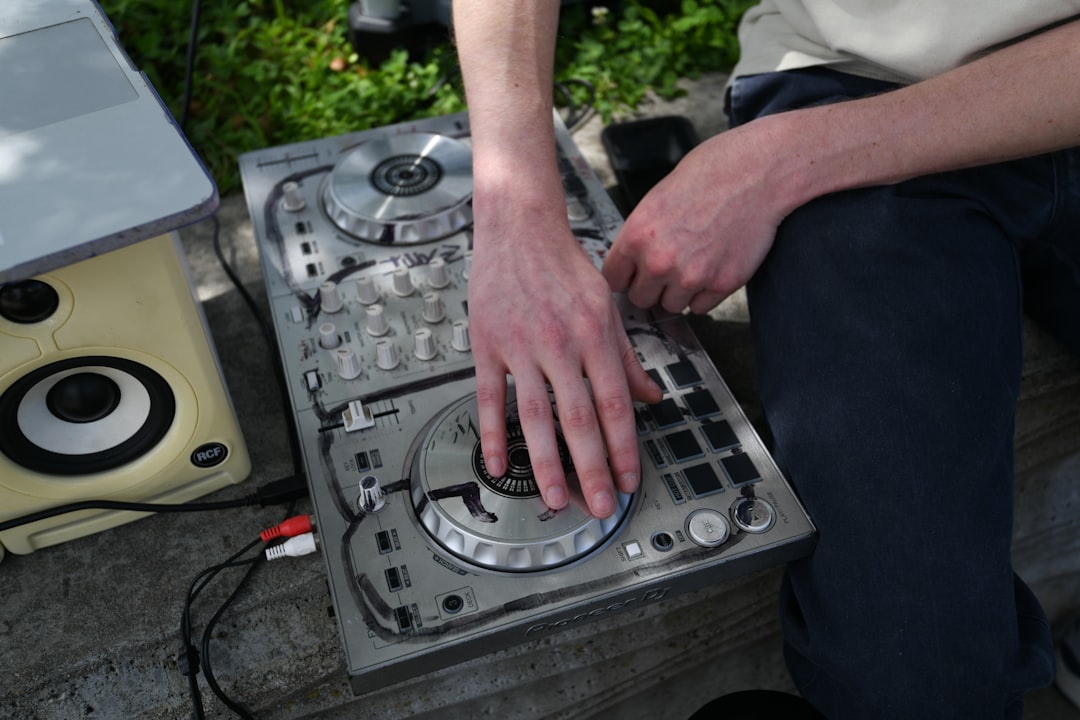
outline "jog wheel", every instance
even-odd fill
[[[407,133],[380,137],[363,143],[344,155],[331,172],[321,192],[324,211],[338,228],[358,239],[384,245],[404,245],[429,242],[461,231],[471,225],[472,157],[470,148],[460,141],[440,135],[424,133]]]
[[[556,426],[557,438],[570,491],[569,505],[556,511],[546,506],[536,484],[521,428],[515,416],[508,418],[508,470],[497,478],[487,471],[480,449],[476,395],[469,395],[445,409],[429,427],[412,467],[412,499],[419,521],[434,540],[460,560],[488,569],[509,572],[541,571],[569,564],[606,545],[628,515],[633,496],[618,493],[616,513],[602,520],[591,515],[581,494],[562,434]]]

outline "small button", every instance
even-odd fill
[[[663,430],[685,424],[686,420],[683,416],[682,411],[672,398],[665,398],[659,403],[649,406],[649,411],[658,429]]]
[[[691,386],[701,382],[701,376],[693,365],[689,360],[684,360],[667,365],[666,368],[677,388],[682,388]]]
[[[715,547],[723,543],[728,538],[730,531],[728,522],[722,514],[710,509],[700,509],[691,514],[687,519],[686,524],[687,533],[693,542],[704,547]]]
[[[775,520],[775,511],[771,504],[762,498],[756,497],[742,497],[731,506],[731,514],[736,526],[749,533],[763,533],[771,528]]]
[[[761,475],[747,454],[743,453],[739,453],[720,460],[721,465],[729,478],[733,486],[737,487],[757,481],[761,479]]]
[[[636,541],[630,541],[625,543],[624,547],[628,559],[633,560],[639,558],[644,554],[640,544]]]
[[[688,429],[665,436],[667,444],[677,462],[681,462],[702,457],[704,454],[691,429]]]
[[[701,430],[710,448],[713,452],[717,452],[731,448],[739,445],[739,441],[729,423],[726,420],[713,423],[709,423],[701,425]]]
[[[721,410],[715,399],[707,389],[702,389],[689,393],[683,397],[692,415],[696,419],[700,419],[720,414]]]
[[[703,463],[683,469],[683,473],[692,491],[696,497],[702,497],[722,491],[723,487],[719,476],[711,464]]]

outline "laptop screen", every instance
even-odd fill
[[[6,69],[0,75],[0,137],[36,128],[138,99],[138,95],[89,19],[83,18],[53,26],[0,39],[0,61]]]

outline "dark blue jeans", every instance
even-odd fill
[[[748,286],[757,378],[777,458],[821,532],[816,551],[788,568],[780,603],[788,667],[802,694],[832,720],[1020,719],[1023,693],[1053,680],[1053,651],[1048,625],[1039,603],[1011,568],[1014,414],[1022,368],[1022,325],[1024,310],[1080,353],[1080,152],[1072,151],[824,196],[793,212],[780,226],[773,249]],[[747,77],[733,86],[730,111],[733,125],[786,109],[888,91],[888,84],[818,69]]]

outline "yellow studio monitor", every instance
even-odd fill
[[[244,480],[250,472],[250,461],[200,307],[194,298],[178,237],[173,233],[148,240],[26,280],[0,286],[0,522],[70,503],[91,500],[181,503]],[[23,554],[145,517],[143,512],[92,509],[54,516],[0,532],[0,550]]]

